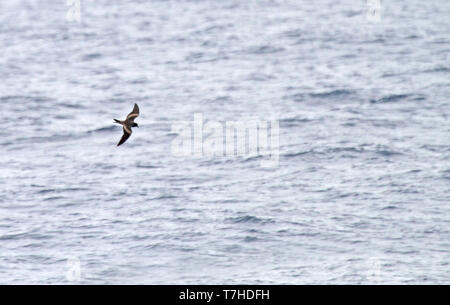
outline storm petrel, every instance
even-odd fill
[[[139,108],[137,104],[135,104],[132,112],[128,115],[124,121],[114,119],[115,123],[121,124],[123,127],[123,135],[117,146],[119,146],[125,142],[130,136],[132,133],[132,127],[139,127],[137,123],[134,122],[135,118],[139,116]]]

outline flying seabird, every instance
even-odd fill
[[[115,122],[122,125],[123,127],[123,135],[117,146],[119,146],[125,142],[130,136],[132,133],[132,127],[139,127],[137,123],[134,122],[134,119],[139,116],[139,108],[137,104],[135,104],[132,112],[128,115],[124,121],[114,119]]]

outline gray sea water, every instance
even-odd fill
[[[0,3],[0,111],[2,118],[0,133],[0,284],[450,284],[450,39],[450,7],[448,1],[382,1],[379,11],[372,1],[228,0],[130,1],[82,0],[78,16],[75,0],[59,1],[7,0]],[[177,135],[171,129],[175,121],[191,121],[197,112],[207,121],[246,120],[250,117],[279,122],[279,165],[269,168],[259,166],[263,156],[181,157],[173,155],[171,144]],[[124,145],[116,147],[123,130],[111,120],[124,118],[136,102],[140,107],[139,126]]]

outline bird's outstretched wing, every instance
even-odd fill
[[[135,118],[139,116],[139,108],[137,104],[135,104],[132,112],[129,114],[128,115],[126,119],[128,121],[134,121]]]
[[[130,127],[129,131],[127,127],[126,129],[124,125],[123,132],[124,132],[122,137],[118,144],[116,145],[118,146],[122,145],[130,136],[132,132]]]

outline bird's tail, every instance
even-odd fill
[[[119,120],[115,119],[114,120],[115,122],[119,124],[121,124],[121,122]]]

